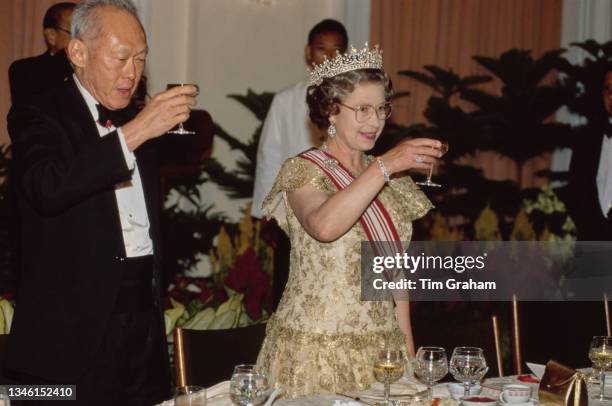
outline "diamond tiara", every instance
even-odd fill
[[[337,56],[332,59],[326,59],[320,64],[314,66],[310,73],[309,85],[320,85],[324,78],[330,78],[343,73],[359,69],[382,69],[383,64],[382,53],[377,44],[371,51],[368,47],[368,43],[365,43],[365,48],[358,50],[351,46],[351,50],[345,54],[341,54],[337,51]]]

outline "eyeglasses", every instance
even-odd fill
[[[355,112],[355,117],[356,121],[361,123],[366,122],[376,111],[376,115],[379,120],[385,120],[391,116],[392,110],[392,103],[386,102],[377,106],[367,105],[359,105],[352,107],[342,103],[337,103]]]
[[[52,27],[53,29],[69,34],[67,35],[71,35],[71,31],[69,30],[64,29],[64,28],[59,27],[55,26],[57,27]]]

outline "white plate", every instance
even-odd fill
[[[502,406],[535,406],[539,405],[539,401],[535,398],[531,398],[528,402],[520,403],[515,403],[503,402],[500,400],[498,400],[499,405]]]

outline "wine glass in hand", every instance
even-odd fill
[[[195,134],[195,131],[193,131],[185,129],[183,124],[182,122],[178,124],[178,128],[169,130],[167,133],[171,134],[186,135],[190,135]],[[199,88],[197,84],[181,83],[176,83],[172,84],[168,84],[167,86],[167,90],[168,90],[175,87],[192,86],[196,87],[197,91],[196,92],[193,96],[196,97],[199,92]]]
[[[469,391],[470,385],[480,381],[488,371],[488,367],[482,349],[475,347],[456,347],[453,352],[450,362],[449,369],[454,378],[464,384],[464,396],[469,396]]]
[[[402,352],[398,350],[386,349],[379,352],[373,368],[374,376],[377,381],[384,384],[384,405],[389,405],[390,384],[398,380],[403,376],[404,370],[404,358]]]
[[[433,172],[434,164],[432,163],[429,169],[428,174],[427,180],[425,181],[416,182],[416,184],[423,186],[436,187],[441,187],[442,185],[434,182],[431,180]],[[447,153],[449,148],[449,146],[448,142],[444,141],[440,141],[441,145],[439,149],[441,156]]]
[[[589,352],[589,358],[593,363],[594,367],[598,369],[599,371],[600,395],[595,399],[602,401],[612,399],[604,396],[605,380],[605,371],[612,366],[612,337],[608,336],[595,336],[592,340]]]
[[[433,396],[433,385],[444,377],[448,372],[448,363],[445,350],[441,347],[420,347],[417,351],[413,364],[414,373],[418,379],[426,384],[428,388],[428,397],[430,403]]]

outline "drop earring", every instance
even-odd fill
[[[327,133],[329,138],[332,139],[336,136],[337,132],[336,127],[334,122],[330,122],[330,124],[327,129]]]

